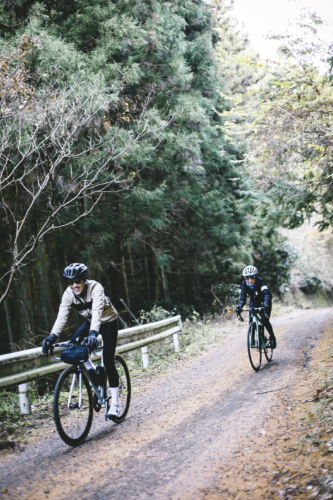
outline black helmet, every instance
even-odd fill
[[[87,274],[88,268],[85,264],[81,263],[73,263],[69,265],[64,269],[64,271],[63,276],[68,280],[78,279],[79,278],[84,280],[87,278]]]

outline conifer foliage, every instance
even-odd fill
[[[214,14],[208,4],[201,0],[65,0],[20,0],[15,3],[5,0],[0,5],[1,43],[9,58],[17,49],[24,35],[34,40],[24,61],[27,83],[32,88],[30,110],[23,109],[22,113],[33,113],[37,103],[46,106],[57,96],[68,106],[79,106],[73,116],[75,121],[81,120],[80,108],[86,110],[87,121],[76,127],[73,142],[60,160],[60,170],[34,207],[33,215],[26,223],[16,250],[19,254],[29,245],[34,245],[19,274],[13,277],[11,290],[5,301],[5,311],[11,344],[38,334],[43,337],[52,325],[63,288],[61,277],[62,268],[72,261],[85,261],[90,269],[90,276],[101,281],[112,299],[124,298],[133,311],[150,309],[155,302],[185,313],[191,305],[203,312],[212,306],[214,286],[233,284],[237,270],[252,259],[248,225],[238,182],[239,174],[238,162],[243,158],[243,148],[230,144],[221,128],[224,110],[229,105],[222,93],[231,89],[218,64],[214,51],[220,36]],[[66,199],[70,191],[73,202],[55,217],[57,229],[39,235],[38,228],[50,214],[48,207]],[[48,137],[48,148],[44,156],[39,156],[41,169],[58,154],[51,139],[54,123],[39,132],[40,141]],[[29,194],[23,193],[20,199],[14,198],[19,210],[13,219],[11,205],[6,213],[8,227],[22,220]],[[25,304],[19,319],[12,314],[19,301]],[[11,131],[11,153],[6,150],[3,154],[18,156]],[[1,253],[6,256],[11,236],[2,244]],[[92,179],[96,182],[94,190],[82,190]],[[8,268],[8,257],[1,263],[4,274]],[[2,332],[4,345],[8,341],[7,332]],[[5,130],[9,122],[4,120],[0,124]],[[20,334],[14,335],[16,325]]]

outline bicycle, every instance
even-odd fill
[[[244,309],[241,311],[250,311],[252,320],[249,326],[247,336],[247,343],[248,353],[251,365],[254,371],[259,371],[262,359],[262,352],[263,350],[267,361],[271,363],[273,356],[273,350],[270,343],[270,339],[266,333],[260,317],[260,312],[264,311],[263,307],[256,308]],[[244,321],[240,313],[236,314],[240,321]]]
[[[83,443],[88,435],[92,424],[93,416],[93,408],[98,413],[105,404],[105,419],[107,420],[107,413],[109,409],[111,396],[107,396],[107,378],[101,354],[101,366],[97,367],[95,380],[93,380],[83,361],[74,364],[68,367],[60,374],[55,388],[53,406],[55,424],[58,432],[63,441],[67,444],[74,447]],[[129,372],[126,362],[122,356],[115,354],[115,363],[119,378],[119,409],[120,415],[109,417],[116,423],[121,423],[125,418],[129,409],[131,397],[131,384]],[[66,347],[76,345],[69,341],[54,344],[52,347]],[[52,348],[51,355],[56,360],[60,362],[61,358],[54,355]],[[85,345],[83,341],[80,345]],[[89,359],[91,354],[89,351]]]

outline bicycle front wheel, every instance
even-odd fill
[[[258,371],[260,369],[262,356],[261,346],[261,342],[260,342],[258,333],[258,329],[255,323],[251,323],[249,326],[247,338],[247,343],[249,359],[252,367],[254,371]]]
[[[64,370],[61,374],[56,384],[54,398],[54,416],[56,427],[60,436],[66,444],[73,446],[77,446],[84,442],[90,430],[93,417],[93,402],[91,388],[88,380],[84,372],[80,370],[75,365]]]
[[[116,353],[115,358],[115,364],[119,377],[119,398],[118,402],[119,408],[119,416],[112,417],[112,420],[117,423],[122,422],[125,418],[129,410],[131,397],[131,384],[129,372],[127,365],[123,357]]]

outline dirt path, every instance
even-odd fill
[[[278,342],[278,348],[271,364],[264,363],[260,372],[254,373],[248,362],[245,340],[246,327],[232,327],[228,339],[186,365],[148,384],[145,392],[133,399],[129,417],[119,426],[104,422],[102,414],[96,414],[89,438],[80,448],[72,449],[62,443],[51,425],[48,438],[26,448],[24,452],[16,452],[2,457],[0,465],[0,498],[27,499],[91,499],[97,500],[116,499],[128,500],[149,498],[164,499],[200,499],[205,496],[204,489],[221,480],[221,464],[231,464],[239,450],[254,447],[257,438],[268,439],[278,423],[281,391],[287,397],[293,386],[306,385],[311,356],[333,319],[333,309],[295,311],[273,321]],[[272,442],[272,453],[276,453]]]

